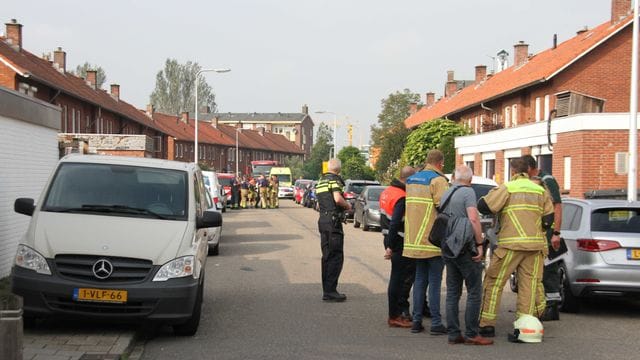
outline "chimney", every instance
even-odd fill
[[[264,127],[260,127],[259,126],[258,131],[261,136],[264,136],[265,132],[265,128]]]
[[[306,104],[302,106],[302,113],[306,115],[310,114],[309,113],[308,104],[307,106]]]
[[[219,124],[219,118],[218,116],[214,116],[211,121],[212,127],[217,128]]]
[[[553,39],[553,45],[552,49],[556,49],[557,47],[557,34],[554,34]]]
[[[528,44],[527,44],[523,41],[519,41],[518,43],[514,45],[514,64],[517,68],[518,67],[526,63],[528,59],[529,54],[528,51]]]
[[[95,70],[87,70],[86,73],[86,79],[89,84],[90,87],[94,89],[97,89],[97,71]]]
[[[486,79],[487,73],[487,66],[485,65],[477,65],[479,66],[475,66],[475,83],[478,84]]]
[[[413,102],[411,104],[410,102],[409,113],[411,115],[412,115],[416,113],[418,109],[417,108],[417,103]]]
[[[54,65],[57,66],[58,71],[63,72],[61,73],[66,73],[66,52],[63,51],[61,47],[58,47],[54,52]]]
[[[435,93],[431,92],[427,92],[429,93],[426,93],[426,100],[425,102],[427,107],[429,107],[435,104]]]
[[[146,114],[151,118],[154,113],[154,109],[155,111],[153,104],[147,104],[146,110]]]
[[[6,37],[10,42],[9,43],[15,50],[20,51],[22,48],[22,24],[19,24],[16,19],[10,19],[12,20],[4,25],[6,25],[6,29],[5,33]]]
[[[181,115],[180,121],[181,121],[186,124],[190,123],[189,122],[189,112],[182,112]]]
[[[111,95],[114,99],[118,101],[119,100],[120,90],[120,85],[116,84],[111,84],[110,87],[110,91]]]
[[[447,82],[452,81],[454,81],[454,71],[452,70],[448,70],[447,73]]]
[[[622,19],[628,15],[629,15],[632,9],[631,0],[612,0],[611,5],[612,5],[611,16],[611,23],[614,24],[618,23]]]
[[[453,80],[449,80],[451,81],[447,81],[446,86],[445,97],[449,97],[453,95],[457,90],[457,81]]]

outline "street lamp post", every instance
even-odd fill
[[[337,145],[337,115],[335,112],[327,111],[316,111],[316,113],[321,114],[333,114],[333,157],[337,156],[336,150],[337,150],[336,143]]]
[[[236,128],[236,151],[235,158],[236,162],[235,169],[236,167],[235,176],[237,177],[239,174],[239,143],[238,139],[239,133],[241,130],[241,128]]]
[[[220,69],[203,69],[199,70],[196,74],[195,85],[195,128],[194,151],[194,163],[198,165],[198,105],[198,95],[199,77],[201,73],[208,72],[225,73],[231,71],[230,69],[226,68]]]

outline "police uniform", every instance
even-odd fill
[[[326,298],[327,294],[337,293],[337,288],[338,280],[343,266],[344,258],[343,254],[344,236],[342,225],[342,216],[343,210],[335,202],[333,193],[336,192],[342,193],[344,184],[343,180],[339,175],[332,173],[324,173],[316,185],[316,195],[320,212],[318,223],[318,228],[321,236],[322,264],[321,270],[323,291]]]
[[[491,258],[491,263],[486,273],[484,282],[482,308],[480,319],[481,335],[490,334],[495,326],[503,288],[511,273],[517,270],[518,281],[517,308],[517,318],[524,314],[538,316],[544,309],[544,294],[538,284],[542,275],[544,255],[547,245],[543,228],[551,225],[554,208],[548,193],[540,186],[532,182],[525,172],[513,176],[512,180],[493,189],[478,202],[478,210],[483,213],[499,214],[500,229],[498,235],[498,244]]]

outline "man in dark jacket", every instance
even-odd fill
[[[405,180],[416,172],[412,167],[406,166],[401,169],[400,179],[393,179],[391,185],[380,194],[380,207],[382,211],[381,224],[383,228],[385,252],[384,258],[391,261],[391,271],[388,288],[388,301],[389,311],[388,326],[393,327],[411,328],[412,324],[410,319],[402,317],[403,310],[408,312],[408,309],[403,309],[402,304],[408,304],[408,300],[410,287],[405,286],[407,277],[415,275],[415,262],[411,259],[402,256],[404,240],[404,223],[406,190],[405,185]]]

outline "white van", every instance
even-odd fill
[[[24,318],[59,316],[131,321],[148,320],[171,324],[176,334],[195,335],[199,324],[203,293],[205,269],[208,249],[207,228],[222,226],[221,213],[208,210],[206,191],[200,170],[195,164],[155,159],[81,155],[70,155],[60,160],[41,197],[41,203],[35,205],[33,199],[16,199],[14,207],[16,212],[32,217],[28,230],[19,243],[11,276],[13,293],[24,297]]]

